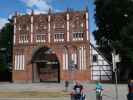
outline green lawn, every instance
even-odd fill
[[[26,91],[22,92],[0,92],[0,98],[50,98],[63,97],[69,96],[70,95],[66,92],[43,92],[29,91]]]

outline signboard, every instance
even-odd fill
[[[113,66],[113,70],[114,72],[117,66],[116,67],[116,63],[120,62],[120,58],[118,53],[117,55],[114,53],[112,53],[112,62]]]

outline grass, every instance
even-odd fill
[[[68,96],[68,93],[66,92],[40,92],[36,91],[38,92],[34,91],[25,91],[21,92],[0,92],[0,98],[53,98],[64,97]]]

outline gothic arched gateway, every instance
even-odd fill
[[[60,66],[59,61],[55,53],[51,48],[44,47],[42,48],[38,48],[40,49],[36,51],[32,58],[32,68],[33,78],[33,82],[59,82],[60,80]]]

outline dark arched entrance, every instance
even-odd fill
[[[55,53],[52,49],[44,47],[45,48],[40,48],[34,55],[32,60],[33,66],[33,82],[59,82],[60,80],[59,74],[60,72],[59,61]]]

